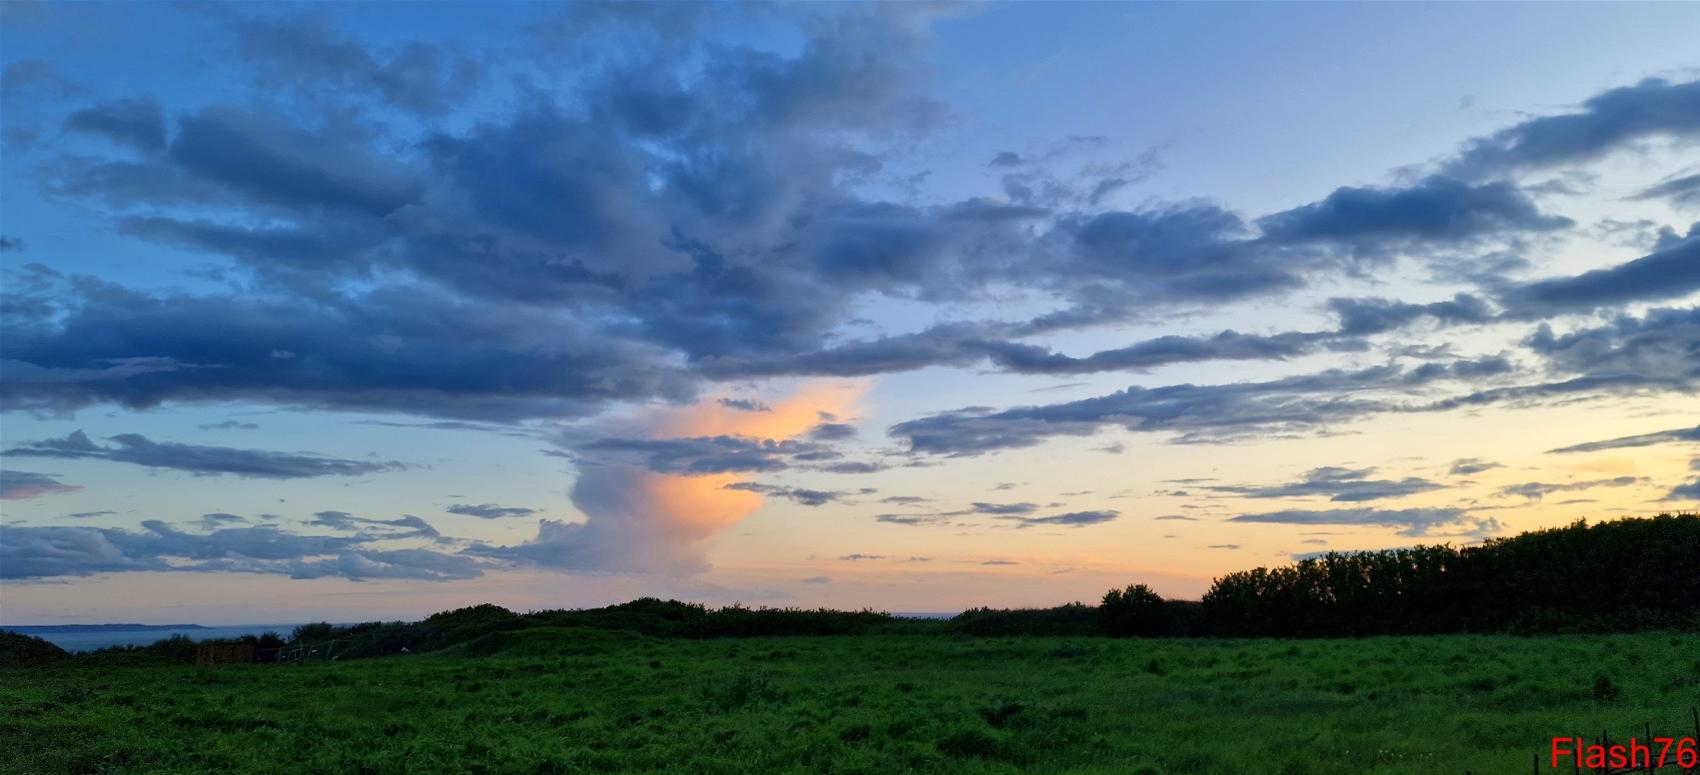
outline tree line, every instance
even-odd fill
[[[1665,514],[1649,518],[1628,518],[1590,525],[1585,521],[1460,548],[1444,545],[1368,552],[1330,553],[1279,567],[1236,572],[1218,578],[1203,599],[1203,613],[1213,634],[1227,636],[1324,637],[1416,633],[1618,631],[1657,628],[1690,629],[1700,625],[1700,514]]]

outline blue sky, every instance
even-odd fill
[[[485,599],[523,608],[600,604],[649,593],[723,602],[926,610],[1065,602],[1134,580],[1195,597],[1214,575],[1316,551],[1471,541],[1569,521],[1693,507],[1700,488],[1694,393],[1700,374],[1700,67],[1691,50],[1700,10],[1690,4],[1411,4],[199,5],[10,3],[0,9],[0,264],[5,302],[0,352],[0,593],[9,622],[409,617]]]

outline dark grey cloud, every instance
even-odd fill
[[[1651,77],[1631,86],[1610,89],[1586,100],[1577,112],[1533,118],[1466,144],[1457,158],[1446,165],[1447,174],[1468,177],[1485,177],[1591,161],[1640,140],[1656,137],[1690,138],[1700,136],[1700,81],[1677,83]]]
[[[1546,495],[1558,492],[1567,492],[1606,487],[1621,487],[1632,486],[1643,482],[1643,478],[1632,476],[1621,476],[1614,478],[1563,483],[1528,482],[1502,487],[1496,493],[1502,497],[1513,496],[1520,496],[1530,500],[1540,500]]]
[[[1009,516],[1001,518],[1017,523],[1020,528],[1048,526],[1082,527],[1110,522],[1120,517],[1119,512],[1112,510],[1098,510],[1073,512],[1041,517]]]
[[[86,93],[87,89],[63,74],[52,64],[41,59],[24,59],[9,64],[0,75],[0,97],[14,98],[32,95],[51,97],[68,97]]]
[[[1691,481],[1676,486],[1665,496],[1664,500],[1680,501],[1684,500],[1691,501],[1700,501],[1700,476]],[[1695,457],[1690,462],[1690,470],[1700,473],[1700,457]]]
[[[722,406],[740,411],[755,412],[767,412],[771,411],[771,407],[762,402],[753,400],[744,399],[722,398],[717,401]]]
[[[298,578],[341,577],[356,580],[385,578],[427,580],[466,579],[483,574],[477,562],[471,558],[420,549],[374,549],[367,545],[372,539],[367,536],[333,537],[289,533],[273,525],[219,528],[203,534],[180,531],[158,520],[146,520],[139,531],[111,528],[59,527],[14,527],[0,532],[0,577],[15,579],[43,578],[132,571],[237,572],[284,575]]]
[[[1602,380],[1618,379],[1628,384],[1662,384],[1690,393],[1700,379],[1700,307],[1685,308],[1654,308],[1640,316],[1620,315],[1600,325],[1581,327],[1558,335],[1549,324],[1542,323],[1523,344],[1541,358],[1547,370],[1555,376]]]
[[[154,151],[138,157],[53,158],[41,168],[51,191],[109,207],[123,234],[230,258],[254,284],[244,295],[150,295],[77,277],[37,303],[48,309],[3,331],[18,377],[4,387],[7,408],[61,410],[105,402],[140,408],[168,401],[255,401],[307,407],[502,420],[593,415],[615,401],[687,400],[703,380],[814,374],[849,375],[985,363],[1017,373],[1081,373],[1220,359],[1284,359],[1347,343],[1335,332],[1162,337],[1076,358],[1019,340],[1046,332],[1123,320],[1136,311],[1284,292],[1340,268],[1339,249],[1371,254],[1370,239],[1443,245],[1559,227],[1508,186],[1431,179],[1403,188],[1344,188],[1315,204],[1255,220],[1205,202],[1106,212],[1071,204],[1134,172],[1110,168],[1084,176],[1073,198],[1026,202],[978,198],[927,206],[868,199],[853,182],[879,175],[880,158],[863,147],[926,131],[943,113],[924,89],[931,12],[860,6],[824,12],[831,21],[797,22],[801,46],[785,55],[730,44],[689,48],[647,61],[601,60],[558,94],[531,88],[508,109],[440,123],[481,80],[475,58],[427,40],[372,47],[341,32],[327,13],[220,17],[237,59],[253,68],[275,100],[198,104],[160,122],[147,98],[99,101],[67,124]],[[1055,298],[1063,308],[1032,321],[947,327],[910,336],[844,344],[836,333],[868,293],[935,301],[973,299],[1012,283]],[[680,24],[639,13],[587,12],[603,27],[648,40]],[[362,109],[374,97],[423,117],[423,130]],[[1381,313],[1469,320],[1475,311],[1459,307]],[[1101,148],[1103,142],[1074,137],[1066,149]]]
[[[725,435],[710,437],[690,437],[659,439],[627,438],[602,438],[585,443],[579,448],[582,453],[598,454],[639,464],[657,473],[694,475],[733,472],[768,472],[786,469],[795,462],[829,458],[836,454],[816,443],[793,440],[775,440]]]
[[[1400,528],[1405,535],[1423,535],[1434,529],[1469,522],[1470,518],[1464,510],[1453,508],[1425,508],[1386,510],[1367,508],[1324,510],[1286,510],[1256,514],[1247,514],[1230,518],[1231,522],[1303,525],[1338,525],[1391,527]]]
[[[737,482],[726,485],[725,489],[753,492],[765,495],[784,498],[806,506],[820,506],[839,501],[853,493],[831,490],[823,490],[764,484],[749,482]]]
[[[231,474],[243,477],[284,479],[329,476],[353,476],[400,469],[400,463],[349,460],[323,456],[153,441],[139,434],[121,434],[111,437],[116,446],[98,445],[79,429],[64,438],[32,442],[6,450],[4,455],[64,459],[92,459],[184,471],[199,475]]]
[[[216,423],[204,424],[196,426],[203,430],[257,430],[260,426],[255,423],[246,422],[235,420],[227,420]]]
[[[1373,468],[1351,469],[1336,467],[1323,467],[1310,470],[1298,481],[1277,485],[1256,486],[1252,485],[1220,485],[1204,487],[1209,491],[1235,494],[1253,498],[1325,497],[1334,502],[1358,502],[1397,498],[1443,488],[1444,485],[1419,477],[1407,477],[1396,480],[1367,478],[1377,470]]]
[[[235,524],[242,524],[248,521],[244,516],[222,512],[206,513],[196,522],[202,529],[213,530]]]
[[[439,539],[443,536],[423,518],[413,515],[406,515],[390,520],[359,517],[343,511],[328,510],[315,513],[313,519],[307,521],[308,525],[322,527],[344,532],[360,532],[365,540],[420,538]]]
[[[163,149],[166,143],[166,127],[164,113],[158,103],[151,98],[141,97],[108,101],[74,112],[65,120],[64,129],[99,135],[116,143],[133,147],[144,152],[153,152]]]
[[[1268,381],[1217,385],[1180,384],[1153,388],[1133,387],[1103,396],[1055,404],[1012,408],[1000,411],[965,409],[898,423],[891,428],[891,434],[907,441],[912,451],[926,454],[969,455],[1032,446],[1054,436],[1088,436],[1109,425],[1141,432],[1169,431],[1181,434],[1182,440],[1204,440],[1252,433],[1282,433],[1310,430],[1372,414],[1400,410],[1401,404],[1368,395],[1372,391],[1411,387],[1460,375],[1454,364],[1438,371],[1412,372],[1392,365],[1359,370],[1334,370]]]
[[[839,560],[844,561],[855,561],[878,560],[887,559],[885,555],[855,553],[841,556],[840,555]]]
[[[1548,453],[1561,453],[1591,452],[1603,450],[1641,447],[1669,443],[1700,443],[1700,425],[1693,428],[1682,428],[1591,442],[1587,442],[1549,450]]]
[[[1027,515],[1037,511],[1038,505],[1027,502],[1000,504],[995,503],[976,502],[971,504],[968,511],[955,513],[974,513],[1001,516]]]
[[[1496,182],[1477,185],[1434,176],[1415,185],[1402,188],[1339,188],[1321,201],[1259,219],[1258,224],[1265,239],[1287,244],[1296,243],[1330,242],[1345,245],[1362,254],[1378,255],[1398,250],[1413,241],[1465,242],[1486,236],[1505,234],[1530,234],[1567,228],[1574,225],[1571,219],[1543,214],[1522,191],[1508,183]]]
[[[15,252],[24,250],[25,244],[23,240],[6,235],[0,234],[0,252]]]
[[[1451,300],[1421,304],[1374,298],[1336,298],[1329,301],[1329,308],[1339,317],[1339,332],[1344,335],[1359,336],[1382,333],[1403,327],[1426,316],[1447,325],[1488,323],[1496,316],[1486,301],[1469,294],[1459,293]]]
[[[1496,468],[1502,468],[1503,464],[1478,458],[1462,458],[1452,462],[1448,472],[1455,476],[1467,476],[1472,475]]]
[[[1541,316],[1561,312],[1586,312],[1602,307],[1611,307],[1630,302],[1678,299],[1700,290],[1700,223],[1696,223],[1685,237],[1671,237],[1663,241],[1658,250],[1635,260],[1569,277],[1540,280],[1510,287],[1501,293],[1500,301],[1513,316]]]
[[[853,425],[842,423],[826,422],[815,426],[808,431],[807,436],[811,439],[819,441],[835,441],[853,438],[858,434],[856,429]]]
[[[524,507],[513,507],[487,503],[483,504],[457,504],[449,506],[446,511],[451,514],[476,517],[484,519],[498,519],[514,517],[526,517],[537,513],[536,509]]]
[[[230,21],[243,62],[258,70],[263,87],[288,86],[316,99],[348,92],[379,97],[398,107],[431,117],[448,112],[458,102],[470,97],[485,75],[480,61],[445,46],[410,40],[387,52],[376,51],[337,30],[328,13],[314,12],[280,17],[247,17]]]
[[[81,486],[62,483],[55,476],[38,473],[5,469],[0,469],[0,500],[25,500],[48,494],[75,492],[81,490]]]
[[[1674,205],[1691,208],[1700,206],[1700,173],[1678,177],[1673,177],[1646,189],[1635,196],[1636,199],[1667,199]]]
[[[58,411],[107,402],[140,409],[175,400],[237,400],[345,410],[373,410],[476,419],[582,415],[596,411],[613,398],[686,398],[692,385],[652,347],[597,335],[549,311],[521,306],[488,307],[423,289],[382,289],[360,297],[303,298],[269,294],[242,296],[150,296],[91,280],[81,280],[46,302],[51,316],[4,322],[6,380],[0,383],[0,396],[8,409]]]

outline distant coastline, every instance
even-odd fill
[[[0,629],[25,634],[32,634],[58,632],[68,633],[79,632],[141,631],[160,630],[204,630],[208,627],[197,624],[174,624],[152,625],[115,623],[117,624],[73,624],[51,625],[0,625]]]
[[[203,625],[197,624],[163,624],[153,625],[113,623],[109,624],[14,625],[0,625],[0,630],[42,638],[70,652],[85,652],[114,647],[142,646],[175,636],[184,636],[197,641],[231,639],[252,635],[256,636],[269,632],[287,636],[298,624]]]

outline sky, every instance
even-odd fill
[[[1089,601],[1130,582],[1195,600],[1217,575],[1328,552],[1475,542],[1573,522],[1694,509],[1700,502],[1700,246],[1700,4],[1644,4],[133,4],[6,2],[0,14],[0,624],[402,620],[485,601],[523,610],[603,605],[648,595],[729,604],[937,612]]]

